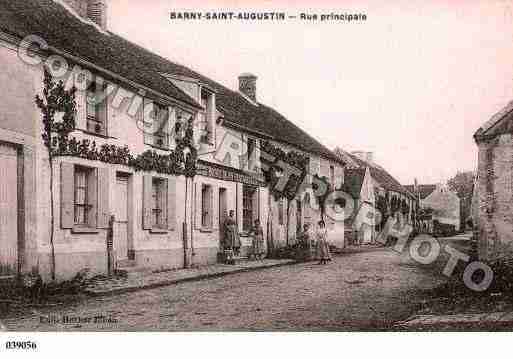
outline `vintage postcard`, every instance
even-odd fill
[[[0,330],[12,334],[0,351],[37,350],[38,342],[15,340],[15,332],[257,332],[323,332],[508,331],[513,329],[513,1],[364,1],[106,0],[0,0],[0,273]]]

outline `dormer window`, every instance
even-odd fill
[[[146,144],[163,149],[169,149],[170,145],[169,132],[170,134],[169,125],[169,111],[167,107],[145,99],[145,107],[150,106],[151,111],[143,111],[144,115],[144,140]]]
[[[153,135],[154,139],[154,144],[156,147],[168,149],[169,147],[168,122],[168,112],[165,107],[158,104],[154,104],[154,117],[155,115],[154,124],[154,131]]]
[[[88,132],[100,135],[107,135],[107,99],[101,94],[108,88],[106,83],[101,84],[94,79],[87,88],[86,97],[86,128]]]
[[[201,137],[201,143],[207,144],[211,145],[214,144],[215,108],[215,97],[214,93],[202,87],[201,92],[201,104],[205,109],[201,117],[202,117],[201,121],[203,122],[203,133]]]

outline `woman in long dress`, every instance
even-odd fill
[[[257,218],[254,222],[254,226],[252,230],[253,235],[252,250],[252,254],[254,255],[255,259],[263,259],[263,257],[265,253],[264,245],[263,230],[259,220]]]
[[[316,234],[317,245],[318,251],[318,255],[320,260],[319,264],[325,264],[329,261],[331,261],[331,256],[327,239],[327,229],[324,220],[320,220],[317,227]]]
[[[237,256],[239,255],[240,251],[241,242],[239,236],[237,223],[234,216],[234,211],[230,209],[229,216],[225,221],[224,226],[225,233],[224,240],[224,250],[233,250],[233,253]]]

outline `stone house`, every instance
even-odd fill
[[[477,175],[475,181],[472,205],[474,232],[478,239],[478,254],[481,260],[498,260],[511,257],[513,252],[513,191],[512,187],[513,179],[513,143],[512,139],[513,127],[513,101],[507,105],[476,131],[474,138],[478,148],[478,158]]]
[[[243,73],[239,78],[239,91],[234,91],[184,66],[173,63],[109,31],[107,27],[107,1],[77,0],[29,0],[21,2],[0,1],[0,61],[3,65],[2,78],[4,98],[0,112],[0,274],[12,275],[38,271],[48,281],[54,272],[57,280],[69,279],[86,267],[94,274],[105,273],[108,267],[108,247],[112,248],[115,268],[171,269],[216,263],[221,247],[224,219],[230,210],[234,209],[245,255],[251,242],[251,224],[257,218],[262,224],[267,245],[277,247],[295,241],[297,229],[306,221],[317,221],[321,211],[310,204],[308,184],[292,201],[274,199],[263,174],[261,160],[266,154],[261,151],[265,143],[286,153],[298,153],[309,159],[305,184],[311,183],[313,174],[321,175],[340,186],[344,177],[344,162],[328,149],[273,109],[257,101],[257,76]],[[44,131],[40,112],[33,99],[42,93],[45,67],[57,79],[62,79],[65,84],[85,84],[76,94],[75,126],[61,152],[53,158],[53,183],[50,174],[49,155],[41,136]],[[53,232],[52,225],[50,187],[53,191]],[[195,168],[195,176],[186,176],[188,168]],[[113,238],[110,244],[108,234],[112,228]]]
[[[401,223],[413,223],[415,216],[415,210],[418,205],[415,197],[382,167],[375,163],[372,153],[360,151],[349,153],[339,149],[334,150],[346,163],[344,186],[345,191],[353,197],[355,209],[353,216],[347,218],[345,225],[346,235],[353,238],[352,242],[369,243],[374,241],[378,233],[389,218],[393,217]],[[359,215],[363,206],[369,206],[378,210],[382,215],[380,219],[371,221]]]

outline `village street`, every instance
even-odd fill
[[[406,319],[417,310],[419,299],[417,291],[434,287],[446,281],[434,271],[423,268],[411,261],[408,257],[383,248],[367,248],[357,252],[336,256],[331,264],[323,266],[311,262],[231,275],[219,278],[186,283],[103,298],[89,298],[78,304],[63,308],[33,310],[22,318],[8,318],[3,321],[9,330],[53,331],[66,330],[134,330],[143,331],[158,330],[173,331],[206,330],[362,330],[387,329],[397,321]],[[48,322],[61,320],[63,316],[89,318],[98,316],[111,317],[116,323],[92,323],[79,325]]]

